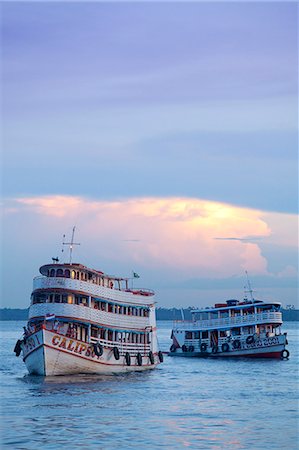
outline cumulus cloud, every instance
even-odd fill
[[[79,225],[80,233],[79,237],[83,244],[93,242],[96,248],[100,249],[101,258],[118,261],[130,261],[139,266],[153,270],[173,270],[187,276],[207,276],[212,274],[217,277],[230,276],[246,269],[254,273],[267,274],[267,263],[257,243],[241,240],[247,237],[268,237],[271,233],[269,226],[261,217],[261,212],[217,202],[188,198],[139,198],[115,201],[101,201],[69,196],[46,196],[16,199],[18,204],[42,220],[45,233],[49,233],[48,227],[60,229],[60,233],[73,223]],[[229,242],[214,237],[225,237],[229,235],[237,239]]]

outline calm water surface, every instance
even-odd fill
[[[23,322],[1,322],[1,366],[2,448],[21,449],[77,449],[181,449],[185,448],[200,449],[281,449],[294,450],[298,448],[298,323],[285,323],[284,328],[288,333],[290,359],[286,361],[266,360],[209,360],[165,357],[165,362],[154,371],[116,376],[89,376],[53,377],[46,378],[27,375],[22,359],[14,357],[13,350],[16,339],[20,336]],[[159,322],[159,346],[166,351],[169,347],[171,322]]]

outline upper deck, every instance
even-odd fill
[[[266,312],[264,313],[242,315],[231,317],[210,319],[189,321],[176,321],[174,324],[174,330],[221,330],[225,330],[230,329],[236,327],[249,326],[253,326],[259,324],[271,324],[282,325],[282,312]]]
[[[154,303],[154,292],[146,289],[136,289],[120,290],[97,285],[87,281],[76,280],[68,278],[55,277],[51,278],[40,276],[33,279],[33,291],[41,289],[62,289],[73,292],[84,293],[88,295],[114,301],[121,303],[126,303],[136,305],[146,305],[148,306]]]
[[[216,304],[215,307],[200,309],[196,309],[192,311],[192,321],[177,321],[174,325],[174,329],[185,330],[213,330],[217,329],[222,330],[228,329],[236,327],[253,326],[257,324],[270,324],[281,325],[282,323],[281,303],[277,302],[248,301],[239,303],[236,299],[232,301],[229,301],[225,304]]]
[[[192,314],[209,313],[215,313],[228,311],[239,311],[254,310],[255,308],[266,309],[270,309],[274,308],[278,311],[281,307],[281,302],[266,302],[258,300],[248,301],[248,300],[241,302],[237,300],[229,300],[224,304],[217,304],[213,307],[208,308],[195,309],[191,311]]]
[[[129,279],[125,278],[117,277],[105,274],[103,272],[88,268],[80,264],[49,264],[41,267],[40,270],[42,276],[35,277],[33,281],[33,291],[43,289],[61,289],[74,292],[83,293],[87,295],[123,303],[138,305],[152,305],[154,302],[154,291],[142,288],[129,288]]]

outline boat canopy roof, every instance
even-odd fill
[[[230,305],[215,307],[210,307],[198,309],[191,310],[191,314],[198,313],[214,312],[219,310],[221,311],[233,309],[233,310],[238,309],[247,309],[253,306],[272,306],[281,307],[281,303],[279,302],[266,302],[259,300],[256,300],[252,301],[242,302],[234,305]]]
[[[111,280],[126,281],[130,278],[118,277],[114,275],[109,275],[99,270],[89,268],[79,263],[61,263],[63,264],[55,263],[50,263],[52,264],[48,264],[41,266],[39,270],[42,275],[47,276],[49,271],[49,270],[54,269],[63,268],[71,270],[75,270],[92,274],[96,276],[107,278]]]

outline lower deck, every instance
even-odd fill
[[[107,374],[128,372],[131,371],[153,369],[161,362],[161,357],[160,352],[142,351],[127,352],[125,348],[104,346],[98,343],[95,345],[86,343],[82,341],[59,334],[55,331],[42,328],[23,340],[21,346],[24,361],[30,374],[43,375],[60,375],[86,373],[99,374]]]

